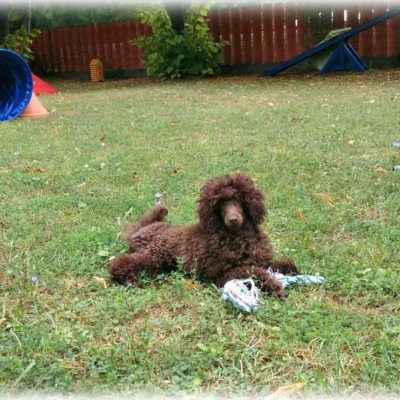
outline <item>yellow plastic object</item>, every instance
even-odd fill
[[[103,64],[99,59],[93,59],[90,63],[90,71],[91,81],[94,82],[100,82],[104,81],[104,77]]]

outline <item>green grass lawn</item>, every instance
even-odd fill
[[[0,124],[0,389],[4,391],[37,390],[70,392],[173,393],[181,392],[266,394],[282,385],[304,383],[306,393],[337,393],[376,390],[400,393],[399,249],[400,245],[400,173],[392,171],[393,165],[400,164],[400,151],[391,145],[400,138],[400,69],[355,75],[345,74],[322,77],[290,76],[272,79],[246,78],[224,78],[159,83],[145,79],[93,84],[81,81],[50,81],[61,93],[39,98],[51,113],[45,120],[20,119]],[[276,249],[277,257],[292,257],[302,272],[326,276],[325,286],[292,287],[285,302],[263,295],[261,308],[253,315],[244,315],[221,301],[217,288],[187,279],[179,272],[150,281],[144,277],[139,290],[110,283],[106,266],[109,256],[126,249],[118,234],[126,221],[135,219],[152,206],[155,192],[163,191],[171,223],[193,223],[196,219],[196,202],[201,185],[209,178],[238,171],[251,175],[266,195],[269,214],[264,227]],[[93,276],[107,279],[107,288],[93,280]]]

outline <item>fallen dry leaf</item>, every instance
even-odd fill
[[[314,195],[326,201],[328,207],[333,207],[334,205],[333,201],[336,200],[340,200],[344,198],[344,196],[340,195],[329,195],[321,193],[314,193]]]
[[[2,167],[0,167],[0,173],[8,173],[9,171],[9,169]]]
[[[6,273],[5,275],[3,272],[0,272],[0,283],[6,283],[7,279]]]
[[[381,167],[379,167],[375,169],[375,172],[378,173],[387,173],[387,170]]]
[[[46,170],[45,170],[41,168],[33,168],[29,166],[26,166],[25,168],[27,172],[37,174],[42,173],[46,173]]]
[[[328,201],[339,200],[343,199],[344,197],[345,196],[339,195],[330,195],[322,193],[315,193],[316,196]]]
[[[105,133],[102,133],[102,134],[99,140],[102,141],[104,141],[106,136]]]
[[[297,210],[297,212],[299,221],[304,222],[302,223],[308,224],[308,220],[307,220],[302,211],[299,207]]]
[[[105,279],[100,277],[94,276],[93,277],[93,281],[99,285],[104,286],[102,287],[107,288],[107,284]]]
[[[296,384],[295,384],[283,386],[277,389],[276,391],[269,395],[265,397],[265,399],[270,400],[279,399],[283,397],[288,397],[294,394],[301,392],[304,388],[304,384],[300,383]]]
[[[195,290],[197,290],[197,287],[196,283],[195,283],[191,281],[187,282],[187,283],[190,289]]]

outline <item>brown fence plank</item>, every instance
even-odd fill
[[[36,65],[42,66],[46,66],[45,52],[46,52],[45,44],[44,39],[45,35],[43,33],[39,35],[38,36],[32,45],[32,50],[34,54],[35,58],[34,62],[31,64],[35,66],[36,69]]]
[[[233,65],[232,54],[231,31],[230,13],[227,11],[218,11],[218,17],[220,30],[220,34],[221,40],[228,42],[228,45],[224,46],[223,50],[223,54],[224,64],[229,65]]]
[[[296,9],[297,7],[293,4],[289,3],[284,6],[285,23],[284,46],[284,55],[285,59],[290,59],[297,55],[296,42]]]
[[[388,32],[387,43],[387,52],[385,56],[391,57],[400,55],[399,54],[400,30],[400,16],[397,16],[388,20],[387,21],[387,28]],[[387,5],[390,10],[398,6],[398,2],[394,1],[387,1]]]
[[[64,64],[63,65],[63,70],[64,72],[69,71],[73,72],[72,63],[72,55],[71,42],[72,42],[69,37],[69,32],[72,30],[68,29],[61,29],[60,32],[61,41],[62,45],[63,57]]]
[[[136,45],[130,44],[131,47],[129,52],[129,56],[127,61],[130,69],[134,68],[134,66],[139,65],[140,62],[143,58],[142,52],[140,50]],[[138,25],[136,22],[131,22],[129,25],[129,40],[133,40],[142,36],[143,36],[143,32],[140,32]]]
[[[90,27],[80,27],[79,29],[79,33],[82,52],[82,58],[81,71],[87,71],[91,60],[92,59],[94,58],[93,53],[93,47],[92,43],[90,39]]]
[[[108,25],[102,25],[104,26],[99,26],[99,30],[98,31],[99,37],[96,39],[100,41],[99,43],[103,56],[102,56],[107,70],[112,68],[111,48],[111,44],[109,40],[110,39],[108,33],[109,28]]]
[[[296,54],[300,54],[306,50],[307,40],[307,36],[306,38],[307,33],[306,26],[307,28],[307,23],[303,13],[299,12],[297,12],[296,23]]]
[[[73,29],[72,32],[73,43],[72,52],[72,57],[74,68],[74,72],[77,72],[82,71],[84,62],[84,57],[85,51],[81,46],[80,38],[79,29]]]
[[[263,33],[262,28],[262,10],[259,6],[258,8],[252,7],[249,12],[251,21],[252,37],[253,41],[252,46],[251,63],[254,64],[263,63],[262,56],[262,46],[263,48],[262,37]]]
[[[58,29],[54,31],[54,44],[53,51],[56,53],[57,63],[58,72],[65,72],[65,52],[63,42],[62,32],[61,29]]]
[[[54,57],[52,52],[51,43],[51,31],[47,29],[44,33],[43,38],[45,57],[45,70],[52,71],[54,71]]]
[[[122,70],[122,56],[120,43],[119,38],[119,24],[114,24],[112,30],[113,47],[112,49],[113,53],[113,57],[116,62],[116,64],[113,69]]]
[[[333,21],[332,25],[333,29],[340,29],[345,27],[344,14],[344,8],[341,6],[339,5],[333,9]]]
[[[274,56],[273,57],[274,40],[273,13],[272,4],[266,4],[262,6],[262,13],[263,35],[263,46],[262,63],[272,63]]]
[[[105,26],[104,32],[106,36],[107,40],[106,41],[108,45],[108,57],[109,57],[108,61],[110,65],[110,69],[113,70],[118,69],[119,62],[118,57],[118,55],[116,49],[116,42],[114,32],[114,25],[109,24]]]
[[[240,22],[241,17],[240,16],[240,12],[238,8],[230,10],[231,30],[231,40],[232,62],[234,65],[238,65],[242,63],[241,46]]]
[[[280,62],[284,60],[284,10],[282,4],[273,4],[272,11],[273,9],[273,62]]]
[[[127,69],[126,60],[125,54],[128,52],[128,39],[124,33],[124,28],[127,28],[126,24],[119,23],[115,25],[115,35],[116,45],[117,51],[119,55],[119,68],[117,69],[125,70]]]
[[[363,57],[372,57],[373,40],[373,36],[372,29],[367,29],[359,34],[360,38],[360,43],[359,54]],[[372,9],[372,5],[364,4],[360,9],[360,24],[364,23],[372,19],[374,16]]]
[[[52,68],[50,72],[57,72],[57,66],[56,55],[54,51],[55,42],[54,35],[54,31],[50,30],[48,31],[49,45],[49,53],[51,54],[52,62]]]
[[[374,27],[373,38],[373,43],[372,54],[374,57],[379,56],[383,56],[387,54],[388,48],[388,32],[389,24],[388,26],[389,19],[379,24]],[[386,12],[386,5],[377,2],[374,6],[375,16],[377,16],[385,12]]]
[[[247,7],[241,10],[241,21],[240,28],[241,38],[241,42],[242,52],[241,50],[242,58],[242,64],[252,64],[253,43],[252,32],[251,10]]]

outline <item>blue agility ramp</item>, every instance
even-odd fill
[[[353,48],[348,42],[349,39],[358,34],[390,18],[400,15],[400,8],[397,7],[378,16],[356,27],[346,31],[328,40],[321,42],[311,49],[295,57],[276,66],[269,70],[264,71],[260,76],[264,77],[273,76],[303,61],[322,54],[325,52],[333,49],[333,52],[320,70],[321,74],[334,71],[350,71],[363,72],[369,68]]]

